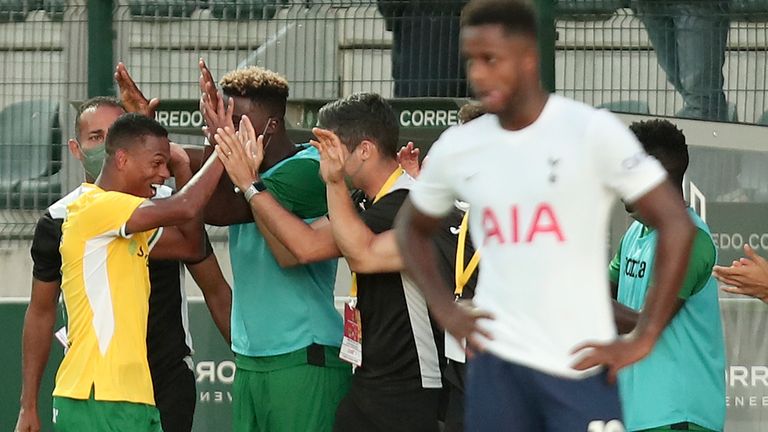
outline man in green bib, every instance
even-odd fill
[[[704,431],[723,431],[725,417],[725,355],[722,326],[719,308],[717,284],[711,275],[716,259],[716,250],[708,226],[693,210],[689,209],[690,216],[697,229],[686,276],[676,299],[678,311],[661,336],[651,354],[641,361],[622,370],[619,375],[619,386],[627,431],[666,431],[681,430]],[[654,282],[651,277],[655,263],[657,234],[638,219],[627,230],[609,267],[609,273],[615,298],[614,310],[619,331],[625,333],[632,331],[636,323],[639,311],[643,309],[647,293]],[[682,180],[689,161],[685,135],[667,120],[651,120],[632,124],[631,128],[647,152],[661,162],[683,200]]]
[[[302,223],[326,221],[327,207],[325,186],[319,174],[319,153],[310,145],[295,145],[286,132],[285,113],[289,91],[288,82],[277,73],[255,66],[234,70],[224,75],[220,81],[221,94],[217,93],[214,80],[201,60],[201,85],[203,92],[203,111],[209,136],[226,126],[234,129],[244,117],[263,137],[263,160],[259,167],[259,181],[236,190],[228,179],[224,179],[206,208],[206,223],[229,227],[229,247],[233,276],[231,327],[236,370],[233,386],[233,431],[238,432],[289,432],[298,431],[331,432],[338,403],[348,391],[352,368],[338,358],[342,335],[342,318],[333,306],[337,259],[327,259],[283,269],[268,246],[269,238],[247,204],[257,194],[268,195]]]

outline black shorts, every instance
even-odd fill
[[[464,428],[464,384],[466,372],[466,365],[449,359],[444,372],[444,394],[441,402],[445,404],[444,411],[444,427],[443,432],[462,432]]]
[[[375,390],[356,385],[354,379],[348,394],[340,403],[336,413],[334,432],[355,432],[364,431],[369,432],[438,432],[438,412],[440,397],[440,389],[422,389],[399,391],[387,391]]]
[[[162,428],[164,432],[191,432],[197,397],[194,374],[185,360],[180,360],[174,367],[160,373],[153,374],[153,383],[156,406],[160,413]]]

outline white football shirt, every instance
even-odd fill
[[[500,358],[558,376],[579,378],[597,371],[578,372],[570,367],[578,360],[570,352],[583,342],[610,342],[616,337],[606,271],[607,253],[606,249],[609,212],[617,196],[631,203],[665,181],[666,172],[656,160],[645,153],[633,134],[613,114],[555,95],[550,95],[543,111],[534,123],[519,131],[504,130],[495,115],[486,115],[466,124],[446,130],[430,150],[429,159],[410,195],[415,207],[427,215],[439,217],[451,210],[456,199],[470,203],[470,231],[474,244],[482,250],[481,269],[474,302],[480,308],[494,314],[495,320],[480,322],[495,338],[486,342],[487,349]]]

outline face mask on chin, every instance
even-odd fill
[[[105,145],[100,145],[90,149],[83,149],[80,145],[80,149],[83,156],[81,162],[87,175],[93,179],[97,179],[102,169],[106,154]]]

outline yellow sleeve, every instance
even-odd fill
[[[128,238],[132,236],[125,233],[125,225],[135,211],[146,199],[119,192],[107,191],[99,194],[84,206],[79,215],[79,224],[83,233],[86,237],[105,236],[118,236]]]

